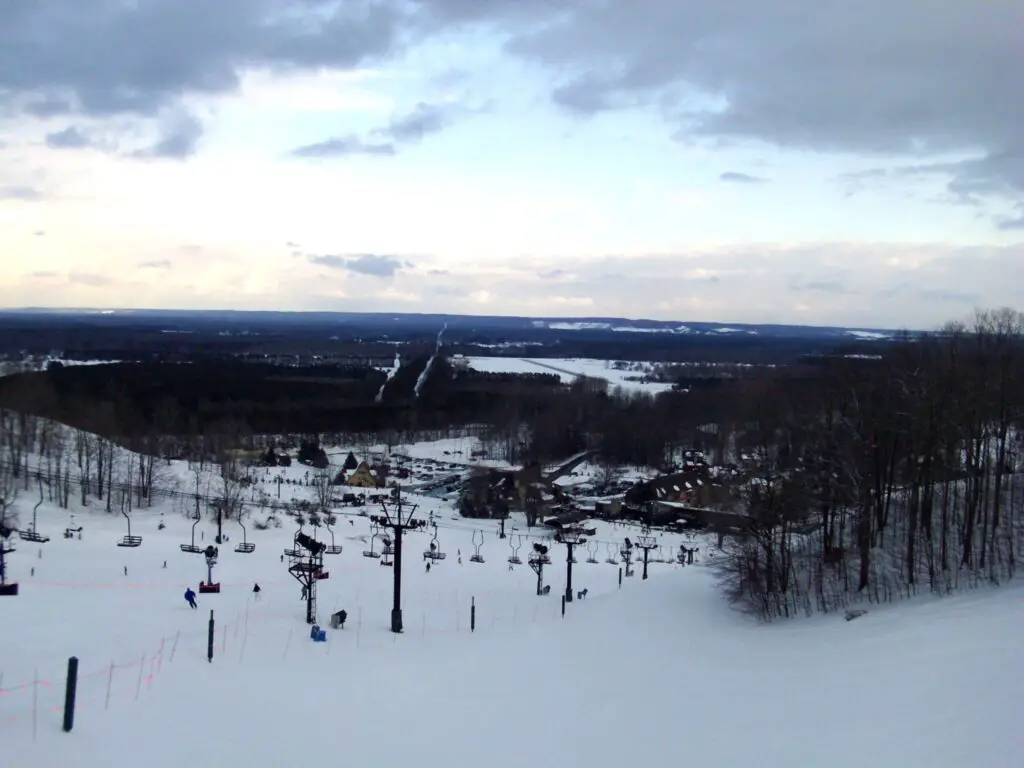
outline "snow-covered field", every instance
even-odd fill
[[[470,368],[484,372],[501,373],[546,373],[558,375],[563,383],[570,383],[579,376],[584,376],[606,380],[611,388],[620,387],[628,391],[638,391],[654,394],[670,390],[673,385],[659,382],[644,382],[635,380],[643,376],[650,364],[636,363],[625,363],[630,366],[640,366],[642,370],[619,369],[615,367],[617,361],[579,358],[524,358],[502,357],[467,357],[465,359]]]
[[[393,570],[363,556],[369,520],[345,515],[335,528],[343,553],[326,559],[331,578],[319,583],[319,617],[346,608],[350,623],[320,644],[310,641],[299,589],[280,558],[296,527],[248,532],[254,554],[235,553],[242,529],[232,522],[214,574],[224,593],[199,597],[199,611],[188,609],[181,594],[207,576],[203,558],[178,549],[190,540],[191,523],[171,503],[134,514],[132,532],[144,538],[138,550],[119,548],[124,518],[77,508],[74,523],[84,526],[83,540],[61,538],[70,513],[43,504],[38,529],[52,538],[44,545],[15,541],[9,574],[22,585],[20,596],[0,598],[0,753],[3,765],[44,767],[145,765],[149,768],[280,767],[308,762],[366,767],[538,766],[698,765],[826,768],[1007,767],[1021,765],[1020,702],[1024,687],[1024,657],[1018,645],[1024,622],[1024,591],[1017,585],[940,600],[922,599],[874,610],[851,623],[832,615],[760,627],[728,608],[715,589],[705,542],[664,534],[664,556],[683,543],[701,548],[696,567],[654,562],[647,582],[638,575],[618,585],[618,566],[604,562],[634,530],[599,523],[589,564],[587,547],[577,550],[573,590],[589,590],[561,616],[559,596],[565,585],[565,548],[554,544],[545,577],[552,594],[537,598],[535,577],[525,564],[509,569],[510,542],[497,539],[495,522],[460,520],[443,501],[413,497],[438,523],[438,544],[448,557],[427,573],[422,558],[431,534],[414,532],[406,539],[403,597],[405,634],[388,632]],[[74,654],[81,660],[76,727],[71,735],[59,732],[66,660]],[[207,622],[212,608],[216,622],[214,660],[206,661]],[[483,564],[469,562],[475,531],[483,530]],[[215,526],[205,519],[196,538],[211,542]],[[24,528],[35,500],[20,500]],[[313,489],[287,485],[284,495],[311,494]],[[519,554],[525,563],[532,540],[524,537]],[[476,632],[470,632],[470,605],[476,606]],[[257,602],[250,591],[257,581],[264,591]]]

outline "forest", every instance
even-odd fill
[[[715,565],[727,595],[762,619],[841,610],[862,601],[880,602],[926,590],[941,594],[1013,578],[1024,534],[1024,315],[1010,310],[979,312],[971,322],[888,343],[882,355],[824,354],[798,365],[748,368],[705,386],[650,395],[610,389],[604,381],[581,378],[565,386],[553,375],[482,374],[453,368],[442,356],[436,359],[417,396],[414,391],[427,359],[405,365],[390,383],[379,371],[341,367],[308,369],[222,363],[205,365],[134,364],[67,368],[0,378],[0,435],[6,466],[14,470],[41,439],[35,416],[49,417],[83,430],[70,446],[50,437],[41,454],[66,477],[89,476],[113,489],[112,456],[116,444],[142,454],[128,484],[138,503],[159,490],[152,478],[162,456],[208,461],[233,448],[261,448],[299,439],[338,445],[396,444],[471,433],[486,441],[491,456],[515,463],[560,459],[584,449],[597,449],[606,467],[647,466],[668,470],[682,448],[701,448],[712,464],[734,466],[749,523],[741,536],[728,537]]]

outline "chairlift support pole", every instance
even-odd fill
[[[572,579],[572,568],[574,561],[573,553],[576,547],[586,542],[582,530],[576,527],[567,527],[560,531],[556,536],[557,541],[567,546],[565,602],[570,604],[573,600]]]
[[[391,528],[394,534],[393,597],[393,606],[391,612],[391,631],[397,634],[403,632],[403,623],[401,603],[403,538],[404,531],[422,528],[426,521],[412,517],[418,505],[403,505],[400,488],[393,501],[380,500],[382,515],[372,517],[371,520],[380,526]]]
[[[642,580],[648,579],[648,571],[649,553],[658,546],[655,538],[649,534],[649,529],[645,528],[643,534],[637,538],[636,546],[643,550],[643,563]]]

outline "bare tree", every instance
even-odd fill
[[[333,486],[334,474],[330,468],[326,468],[316,470],[313,476],[312,481],[318,511],[326,513],[330,510],[333,494]]]

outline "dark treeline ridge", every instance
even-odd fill
[[[13,314],[0,312],[0,356],[47,355],[57,350],[65,359],[140,362],[210,362],[240,359],[247,361],[309,362],[315,357],[330,363],[352,360],[391,361],[397,348],[404,358],[432,349],[445,318],[396,321],[394,317],[341,322],[298,314],[273,315],[271,320],[239,316],[191,317],[88,314]],[[566,331],[498,318],[463,318],[445,331],[444,340],[447,354],[528,356],[536,358],[569,357],[666,362],[715,362],[761,364],[788,364],[802,355],[829,352],[844,338],[851,350],[869,351],[887,342],[843,335],[840,329],[806,329],[758,325],[756,332],[682,334],[591,329]]]

